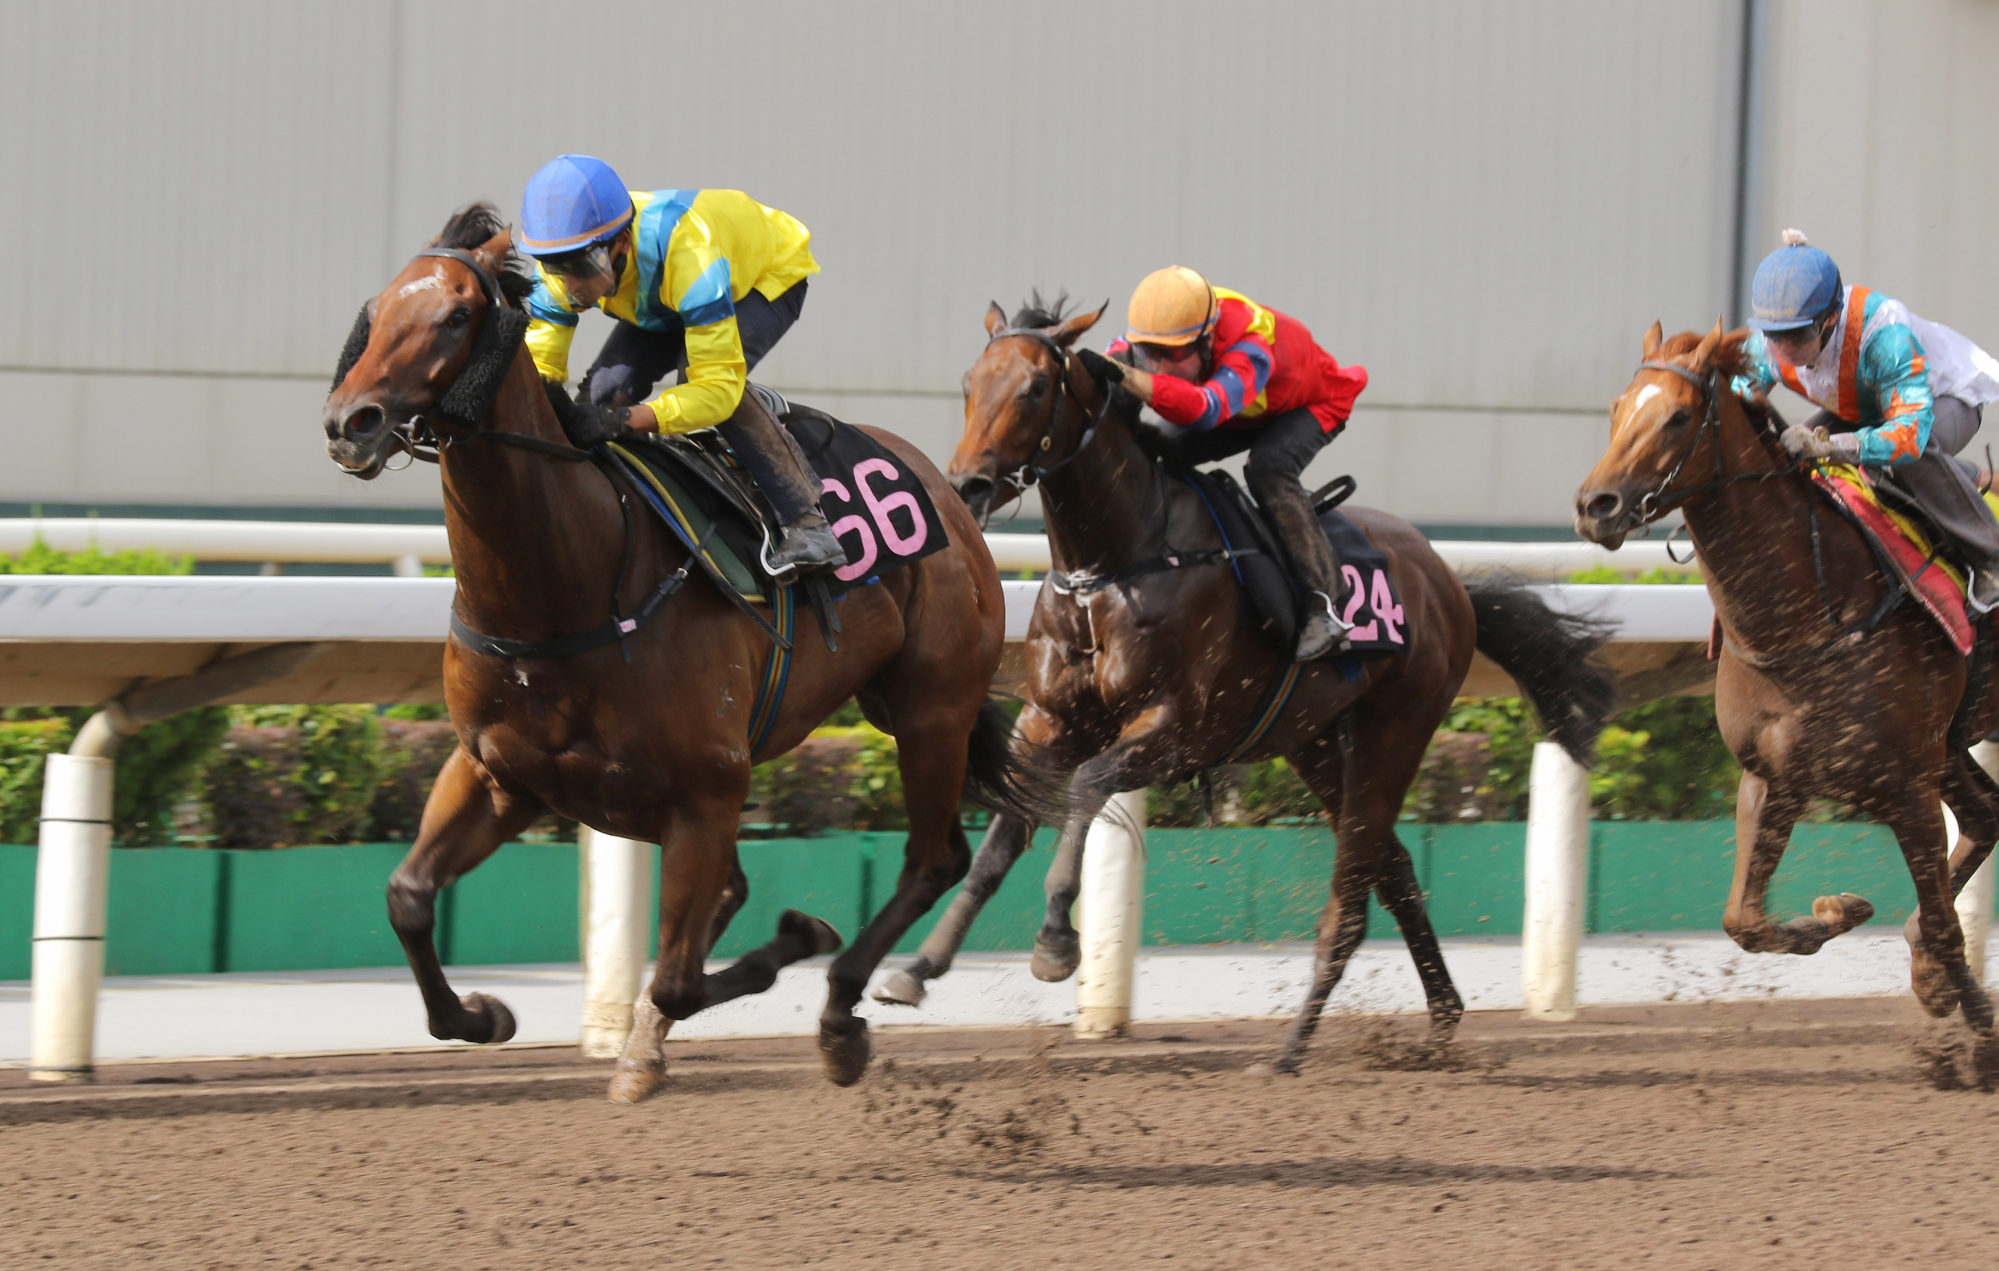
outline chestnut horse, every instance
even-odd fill
[[[1999,722],[1999,690],[1979,650],[1969,666],[1943,630],[1914,604],[1887,604],[1891,588],[1858,530],[1820,503],[1803,471],[1777,444],[1782,421],[1759,394],[1746,401],[1728,388],[1745,371],[1744,329],[1724,335],[1720,322],[1705,337],[1689,331],[1662,342],[1657,322],[1644,337],[1640,369],[1611,409],[1611,443],[1576,495],[1576,530],[1584,538],[1615,549],[1634,530],[1675,509],[1683,512],[1723,633],[1714,700],[1722,738],[1742,767],[1737,806],[1737,862],[1722,926],[1747,951],[1808,954],[1872,916],[1872,905],[1852,893],[1817,898],[1810,915],[1775,923],[1765,910],[1766,892],[1797,819],[1815,796],[1855,806],[1892,827],[1914,883],[1918,909],[1906,925],[1915,994],[1933,1015],[1944,1017],[1961,1005],[1976,1036],[1980,1072],[1994,1071],[1993,1009],[1968,965],[1952,900],[1999,839],[1999,787],[1970,756],[1968,746]],[[1962,830],[1954,852],[1947,854],[1940,800],[1950,806]]]
[[[838,652],[801,632],[775,724],[752,754],[750,716],[773,643],[764,629],[704,581],[686,586],[688,552],[651,517],[635,525],[627,508],[638,496],[565,439],[525,344],[519,306],[529,287],[500,219],[483,203],[454,214],[433,247],[403,268],[364,312],[323,415],[330,455],[348,473],[371,480],[391,458],[431,441],[438,453],[457,590],[454,630],[444,655],[445,697],[460,740],[432,789],[416,843],[389,883],[389,908],[424,1000],[434,1037],[492,1043],[512,1036],[513,1016],[493,997],[452,993],[433,945],[435,895],[548,811],[608,833],[661,844],[658,962],[610,1088],[613,1099],[636,1102],[662,1085],[667,1028],[708,1006],[769,988],[781,966],[840,947],[840,937],[823,921],[787,910],[774,941],[717,974],[704,974],[704,959],[748,894],[735,839],[753,764],[786,752],[849,697],[897,742],[910,828],[894,895],[832,966],[818,1041],[829,1078],[843,1086],[861,1078],[871,1054],[866,1022],[853,1014],[873,970],[900,935],[964,874],[971,853],[958,817],[961,794],[1003,811],[1033,805],[1031,778],[1011,763],[1006,716],[986,695],[1005,635],[1002,589],[979,526],[924,455],[898,436],[870,430],[930,491],[950,545],[843,597]],[[486,380],[491,402],[464,406],[461,380]],[[480,632],[519,645],[511,656],[478,650]]]
[[[1593,622],[1555,613],[1523,586],[1494,579],[1462,583],[1412,526],[1383,512],[1354,508],[1348,513],[1384,553],[1407,620],[1407,652],[1361,658],[1351,679],[1332,658],[1306,664],[1275,722],[1245,747],[1291,664],[1287,651],[1259,629],[1259,618],[1226,563],[1152,568],[1223,546],[1201,499],[1140,448],[1134,398],[1093,381],[1071,349],[1103,309],[1066,318],[1035,303],[1009,321],[995,304],[985,319],[990,343],[965,378],[966,431],[949,470],[957,490],[982,518],[1038,478],[1054,567],[1061,573],[1122,579],[1088,594],[1042,587],[1027,638],[1028,686],[1015,740],[1074,773],[1070,809],[1046,886],[1048,905],[1031,969],[1043,980],[1065,979],[1079,964],[1079,939],[1071,922],[1087,825],[1112,794],[1190,778],[1220,764],[1285,756],[1326,808],[1337,835],[1330,896],[1318,929],[1314,980],[1276,1063],[1294,1072],[1328,998],[1364,933],[1371,891],[1401,927],[1428,999],[1434,1039],[1447,1040],[1463,1011],[1426,912],[1410,856],[1394,826],[1433,732],[1458,693],[1476,647],[1515,677],[1569,753],[1586,761],[1611,700],[1611,680],[1589,658],[1606,634]],[[974,918],[1029,843],[1033,819],[1003,815],[993,821],[968,878],[909,968],[888,977],[877,997],[917,1004],[927,981],[947,971]]]

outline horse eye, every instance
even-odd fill
[[[1691,422],[1691,417],[1688,411],[1683,408],[1675,411],[1666,422],[1665,428],[1681,428]]]
[[[445,325],[449,328],[456,329],[464,327],[470,320],[470,310],[464,306],[459,306],[447,317]]]

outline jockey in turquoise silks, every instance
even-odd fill
[[[820,510],[816,482],[794,440],[748,388],[748,375],[801,313],[809,276],[818,271],[804,224],[733,189],[629,191],[609,164],[587,155],[562,155],[531,176],[523,199],[519,247],[537,260],[538,280],[530,299],[527,342],[572,444],[586,448],[631,432],[672,434],[716,427],[772,506],[781,528],[767,563],[777,575],[839,567],[846,557]],[[595,306],[618,323],[579,386],[579,403],[560,390],[579,313]],[[671,374],[679,382],[654,394],[654,386]]]
[[[1795,230],[1786,230],[1783,245],[1760,264],[1752,284],[1752,334],[1744,348],[1754,364],[1753,387],[1766,391],[1779,381],[1822,408],[1803,423],[1787,426],[1781,441],[1792,457],[1841,461],[1875,468],[1909,494],[1962,556],[1970,574],[1967,603],[1979,615],[1999,606],[1999,523],[1977,488],[1969,466],[1954,457],[1977,433],[1983,404],[1999,399],[1999,361],[1951,328],[1919,318],[1898,301],[1864,288],[1844,285],[1834,261]]]

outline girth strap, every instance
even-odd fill
[[[1237,559],[1262,553],[1257,548],[1226,548],[1204,549],[1185,553],[1169,552],[1160,556],[1127,564],[1106,574],[1080,571],[1068,575],[1054,570],[1047,575],[1047,581],[1061,595],[1087,595],[1119,585],[1141,576],[1185,568],[1233,563]]]

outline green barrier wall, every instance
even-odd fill
[[[144,975],[401,965],[403,957],[386,917],[385,884],[407,845],[362,844],[265,851],[126,849],[114,851],[109,896],[108,975]],[[1333,839],[1321,828],[1273,827],[1151,830],[1143,932],[1149,945],[1310,939],[1329,888]],[[1733,823],[1603,822],[1592,828],[1587,920],[1590,931],[1717,930],[1732,871]],[[446,964],[472,965],[578,961],[579,885],[575,845],[515,842],[440,897],[437,939]],[[782,908],[819,914],[850,938],[889,895],[900,867],[902,835],[882,833],[744,842],[739,849],[751,896],[716,953],[729,957],[768,941]],[[1440,935],[1515,936],[1522,916],[1524,827],[1519,822],[1401,826]],[[1913,891],[1892,835],[1873,825],[1822,824],[1799,826],[1772,893],[1779,913],[1803,913],[1815,895],[1853,890],[1875,902],[1877,927],[1890,930],[1911,911]],[[966,945],[974,952],[1028,948],[1044,914],[1042,883],[1053,835],[1044,831],[990,903]],[[35,850],[26,846],[0,846],[0,981],[29,976]],[[913,951],[935,919],[928,916],[897,947]],[[1371,914],[1371,936],[1395,934],[1377,907]]]

